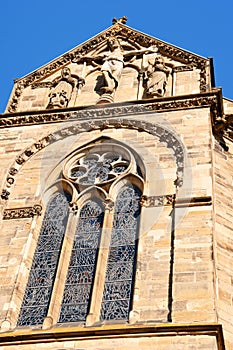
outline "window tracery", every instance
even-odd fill
[[[95,281],[96,269],[100,247],[101,234],[107,234],[104,230],[104,221],[107,210],[105,203],[110,197],[112,185],[122,180],[122,184],[118,185],[114,195],[116,199],[113,209],[111,236],[108,247],[109,255],[103,267],[105,281],[99,293],[102,294],[102,303],[99,311],[101,320],[115,320],[128,319],[131,306],[136,258],[136,245],[139,227],[141,190],[136,186],[132,184],[127,176],[133,172],[140,178],[143,174],[130,151],[118,144],[103,142],[94,147],[88,146],[76,152],[69,157],[64,166],[63,173],[66,183],[71,183],[77,193],[70,196],[59,193],[54,194],[48,203],[32,265],[25,294],[18,319],[18,326],[41,325],[48,313],[50,301],[53,294],[54,281],[58,278],[59,272],[56,276],[64,236],[68,234],[67,224],[69,215],[68,203],[73,204],[75,198],[75,202],[78,212],[76,216],[76,226],[73,238],[73,242],[66,259],[67,272],[63,282],[60,304],[60,310],[53,322],[65,323],[70,322],[85,322],[89,312],[92,301],[92,293]],[[97,188],[102,189],[102,195],[98,195]],[[61,263],[58,268],[62,269]],[[69,226],[69,231],[73,227]]]
[[[87,147],[81,152],[74,156],[72,155],[71,159],[67,161],[64,170],[64,176],[71,181],[77,185],[80,185],[86,187],[93,185],[101,186],[107,183],[112,183],[118,176],[125,174],[130,170],[130,166],[132,163],[132,157],[130,153],[127,149],[119,145],[114,145],[110,143],[105,143],[92,147]]]

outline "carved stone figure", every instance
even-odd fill
[[[124,51],[119,42],[117,38],[109,38],[108,41],[108,47],[109,45],[110,52],[104,54],[102,68],[101,66],[101,71],[103,75],[104,79],[104,85],[101,90],[105,93],[111,93],[117,88],[121,74],[123,69],[124,57]]]
[[[108,40],[108,44],[110,52],[104,54],[102,68],[101,66],[101,71],[103,75],[105,84],[102,90],[105,93],[113,93],[116,89],[118,85],[124,65],[124,61],[127,56],[135,56],[146,53],[157,53],[158,49],[154,45],[148,48],[135,50],[125,51],[122,47],[118,39],[114,37],[110,37]]]
[[[165,63],[164,58],[160,55],[158,55],[148,60],[148,64],[145,75],[146,87],[146,93],[148,97],[160,97],[164,95],[166,91],[167,80],[169,75],[172,71],[172,68],[167,66]]]
[[[109,50],[100,54],[96,56],[85,56],[81,57],[79,56],[74,59],[73,62],[78,62],[87,60],[96,61],[101,61],[101,71],[103,79],[102,86],[100,90],[102,95],[105,95],[100,98],[100,103],[107,102],[113,102],[113,98],[115,90],[117,89],[124,65],[125,58],[128,56],[135,56],[146,53],[155,53],[159,50],[154,46],[147,48],[125,51],[122,46],[118,38],[114,37],[109,37],[107,41],[108,48]]]
[[[53,82],[50,94],[49,95],[50,100],[48,106],[46,107],[50,109],[55,108],[62,108],[67,107],[69,102],[71,98],[72,92],[75,85],[75,79],[72,78],[70,69],[68,67],[64,67],[61,72],[61,76]]]

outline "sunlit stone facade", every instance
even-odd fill
[[[120,18],[109,28],[46,65],[16,81],[5,112],[0,118],[1,195],[0,212],[1,227],[0,236],[0,349],[57,349],[188,349],[233,349],[233,284],[232,197],[233,193],[232,180],[232,128],[233,102],[222,97],[221,89],[215,87],[212,61],[181,49],[135,30],[125,25],[125,18]]]

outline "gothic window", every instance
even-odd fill
[[[102,294],[102,302],[97,312],[101,320],[127,320],[130,312],[132,301],[137,249],[137,241],[139,229],[140,209],[139,200],[142,194],[140,188],[133,183],[140,183],[142,189],[142,170],[135,160],[131,152],[121,145],[106,142],[93,147],[87,147],[73,153],[67,160],[64,166],[62,183],[70,184],[73,189],[72,196],[56,192],[48,202],[39,237],[18,321],[18,326],[42,325],[46,316],[51,316],[54,323],[85,322],[96,297],[93,291],[98,283],[98,278],[94,277],[99,273],[103,278],[102,289],[98,290],[98,301]],[[106,203],[112,197],[111,234],[107,248],[108,254],[103,266],[97,271],[98,262],[100,262],[101,242],[109,232],[105,227],[105,222],[107,218]],[[54,300],[59,293],[59,301],[55,308],[49,306],[54,304]],[[76,214],[68,207],[75,203],[77,210]],[[64,249],[69,235],[70,248]],[[59,283],[61,274],[64,275],[63,282]]]
[[[140,190],[135,186],[125,186],[118,195],[116,203],[111,240],[107,268],[106,278],[104,288],[101,312],[101,318],[105,320],[114,319],[127,319],[129,314],[133,287],[136,252],[136,246],[140,213],[139,201],[141,194]]]
[[[103,223],[103,209],[99,204],[92,200],[88,200],[86,204],[82,207],[76,231],[66,280],[62,304],[60,313],[59,322],[85,321],[87,314],[91,295],[91,291],[94,279],[95,269],[99,244]]]
[[[68,200],[70,200],[70,196],[60,193],[56,193],[51,199],[47,207],[35,253],[26,290],[20,312],[18,322],[18,326],[33,325],[42,324],[45,317],[46,317],[54,281],[59,258],[60,251],[66,227],[68,216]]]

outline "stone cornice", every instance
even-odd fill
[[[220,324],[213,323],[197,324],[147,324],[119,325],[112,324],[96,327],[89,327],[87,328],[78,326],[53,328],[48,330],[35,330],[19,329],[12,332],[7,332],[0,334],[0,345],[7,347],[17,345],[25,346],[28,344],[49,343],[67,341],[75,341],[80,340],[85,341],[85,339],[93,340],[102,339],[116,339],[148,337],[170,337],[179,336],[183,337],[192,336],[211,336],[216,338],[216,349],[221,350],[225,350],[225,347],[222,328]]]
[[[212,112],[214,122],[222,119],[221,90],[216,88],[213,92],[190,95],[180,96],[152,99],[154,100],[147,100],[133,101],[129,103],[117,103],[105,105],[104,107],[95,106],[75,108],[53,111],[48,111],[17,113],[2,114],[0,117],[0,128],[20,126],[43,124],[75,120],[96,119],[109,118],[151,112],[159,112],[185,109],[203,107],[210,107]]]

